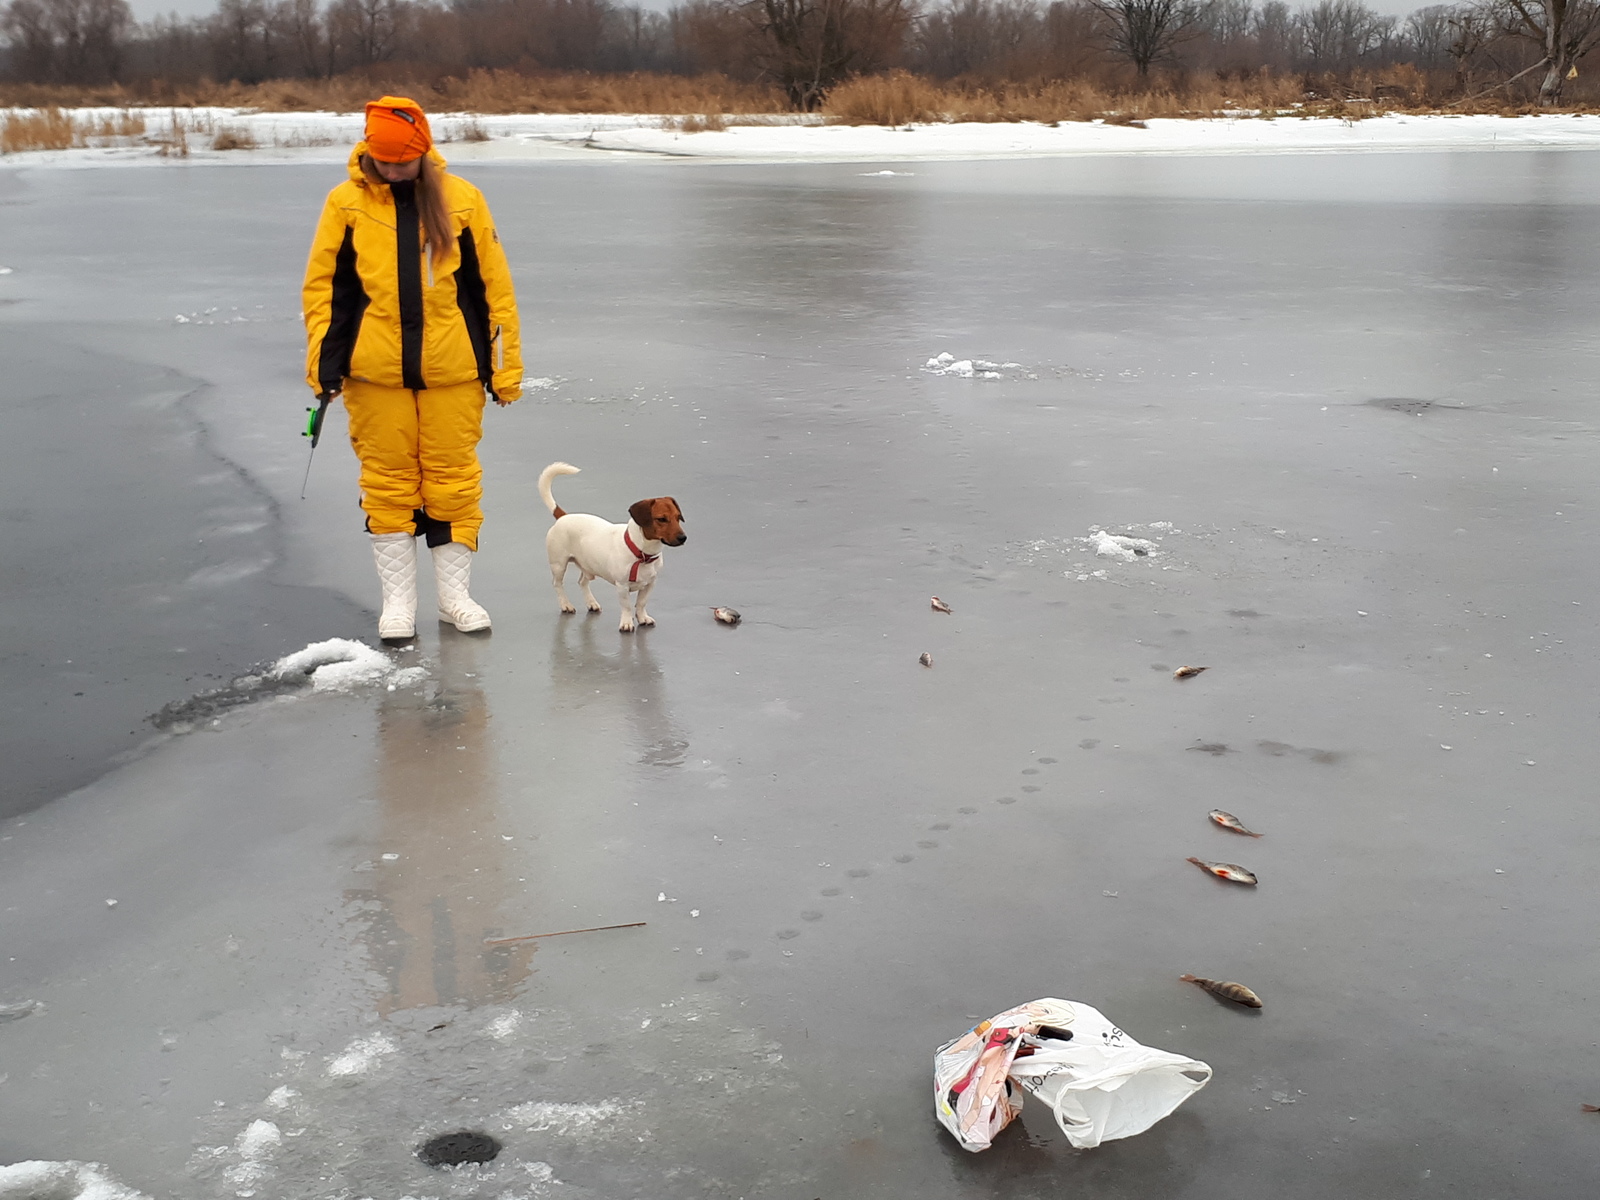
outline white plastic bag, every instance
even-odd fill
[[[1049,1104],[1057,1122],[1073,1146],[1083,1149],[1146,1131],[1209,1082],[1212,1072],[1208,1064],[1142,1045],[1089,1005],[1048,997],[1001,1013],[939,1049],[935,1056],[935,1114],[967,1151],[980,1152],[1022,1109],[1022,1088]]]

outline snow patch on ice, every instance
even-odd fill
[[[185,581],[185,586],[196,587],[224,587],[256,575],[272,566],[271,560],[266,558],[239,558],[201,568],[192,573]]]
[[[497,1017],[488,1024],[485,1031],[490,1037],[502,1042],[509,1040],[517,1032],[523,1021],[523,1015],[520,1011],[513,1009]]]
[[[410,687],[420,683],[426,677],[427,671],[421,667],[398,668],[389,656],[361,642],[349,639],[334,638],[312,644],[277,661],[271,668],[272,675],[279,679],[297,675],[309,675],[313,689],[318,692],[349,692],[364,686],[387,683],[392,687]]]
[[[329,1062],[325,1073],[331,1077],[349,1077],[365,1074],[383,1058],[396,1052],[397,1048],[392,1039],[380,1034],[355,1039],[344,1051]]]
[[[887,169],[877,171],[858,173],[861,177],[908,177],[915,176],[913,172],[896,171]]]
[[[1137,558],[1148,556],[1157,549],[1157,544],[1149,540],[1123,535],[1115,535],[1102,530],[1096,530],[1087,538],[1083,539],[1097,556],[1132,562]]]
[[[557,377],[537,377],[527,376],[521,381],[523,389],[529,391],[551,391],[559,387],[563,380]]]
[[[234,1150],[246,1159],[258,1159],[264,1156],[282,1141],[281,1131],[274,1123],[257,1118],[241,1133],[235,1143]]]
[[[614,1098],[597,1103],[528,1102],[514,1106],[500,1114],[503,1129],[510,1130],[520,1127],[530,1132],[549,1132],[561,1136],[582,1136],[596,1131],[623,1116],[634,1106]]]
[[[254,1196],[257,1185],[272,1171],[267,1159],[283,1140],[278,1126],[269,1121],[256,1119],[237,1136],[233,1148],[240,1161],[224,1170],[222,1179],[235,1189],[235,1195],[242,1197]]]
[[[0,1200],[150,1200],[144,1194],[113,1179],[101,1164],[75,1161],[53,1161],[31,1160],[0,1167]]]
[[[942,352],[936,356],[927,360],[922,370],[935,375],[988,380],[998,380],[1007,378],[1008,374],[1016,376],[1027,375],[1021,364],[1013,362],[999,363],[980,358],[960,359],[948,352]]]
[[[267,1106],[280,1109],[288,1107],[292,1101],[300,1095],[297,1090],[286,1085],[281,1085],[268,1095],[266,1102]]]

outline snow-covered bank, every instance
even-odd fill
[[[515,161],[611,158],[681,158],[755,162],[861,162],[1123,155],[1188,155],[1600,147],[1600,115],[1463,116],[1394,114],[1357,121],[1326,118],[1151,119],[1144,128],[1098,122],[929,124],[900,127],[825,125],[816,118],[771,118],[766,122],[691,134],[672,128],[668,119],[648,114],[529,114],[484,116],[443,113],[432,119],[446,157],[460,161]],[[0,158],[7,165],[51,166],[148,165],[166,162],[342,162],[361,132],[360,114],[243,112],[225,109],[134,109],[147,125],[145,134],[69,150],[25,152]],[[119,110],[85,109],[74,114],[85,122],[115,114]],[[213,149],[220,135],[247,148]]]
[[[596,148],[743,160],[875,161],[1162,154],[1318,153],[1358,150],[1375,151],[1600,147],[1600,116],[1535,116],[1531,117],[1394,115],[1353,122],[1328,118],[1152,119],[1142,128],[1083,121],[1050,126],[1031,123],[971,123],[888,128],[873,126],[730,127],[724,131],[689,134],[657,127],[605,130],[592,138]]]

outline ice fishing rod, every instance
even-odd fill
[[[301,433],[311,439],[307,468],[302,486],[301,499],[305,500],[314,453],[320,439],[325,415],[334,393],[329,390],[318,394],[318,404],[315,409],[307,407],[305,411],[308,415],[306,428]]]

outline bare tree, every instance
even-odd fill
[[[1257,12],[1252,27],[1255,38],[1259,65],[1285,71],[1293,64],[1296,33],[1294,19],[1287,4],[1280,0],[1266,0]]]
[[[1577,75],[1576,64],[1600,43],[1600,3],[1595,0],[1490,0],[1496,5],[1504,32],[1542,47],[1544,57],[1538,65],[1545,68],[1538,94],[1540,106],[1559,105],[1565,81]]]
[[[752,33],[753,57],[762,72],[783,90],[796,110],[815,110],[833,85],[854,74],[869,72],[886,65],[900,45],[913,17],[913,0],[743,0],[738,3]]]
[[[330,35],[346,58],[362,67],[385,61],[393,56],[401,36],[407,8],[401,0],[335,0],[328,10],[326,19]]]
[[[1320,0],[1314,6],[1305,9],[1296,17],[1301,35],[1301,50],[1305,65],[1310,69],[1320,71],[1345,71],[1373,60],[1381,60],[1393,39],[1397,19],[1377,14],[1359,0]]]
[[[19,73],[36,82],[86,83],[117,79],[133,17],[126,0],[13,0],[0,20]]]
[[[1435,4],[1413,11],[1404,21],[1404,36],[1416,66],[1426,69],[1439,68],[1448,65],[1451,44],[1455,33],[1451,21],[1456,12],[1455,5]]]
[[[1106,39],[1113,52],[1134,64],[1140,77],[1146,77],[1152,64],[1172,57],[1178,45],[1201,32],[1200,11],[1194,0],[1090,0],[1091,5],[1103,17]]]
[[[954,0],[946,6],[924,14],[913,37],[916,67],[936,77],[949,78],[982,72],[1005,73],[1023,53],[1036,46],[1043,35],[1043,21],[1036,0]]]
[[[45,82],[51,79],[55,69],[56,49],[54,30],[49,14],[41,0],[11,0],[0,20],[0,31],[4,32],[8,45],[9,73],[27,82]]]

